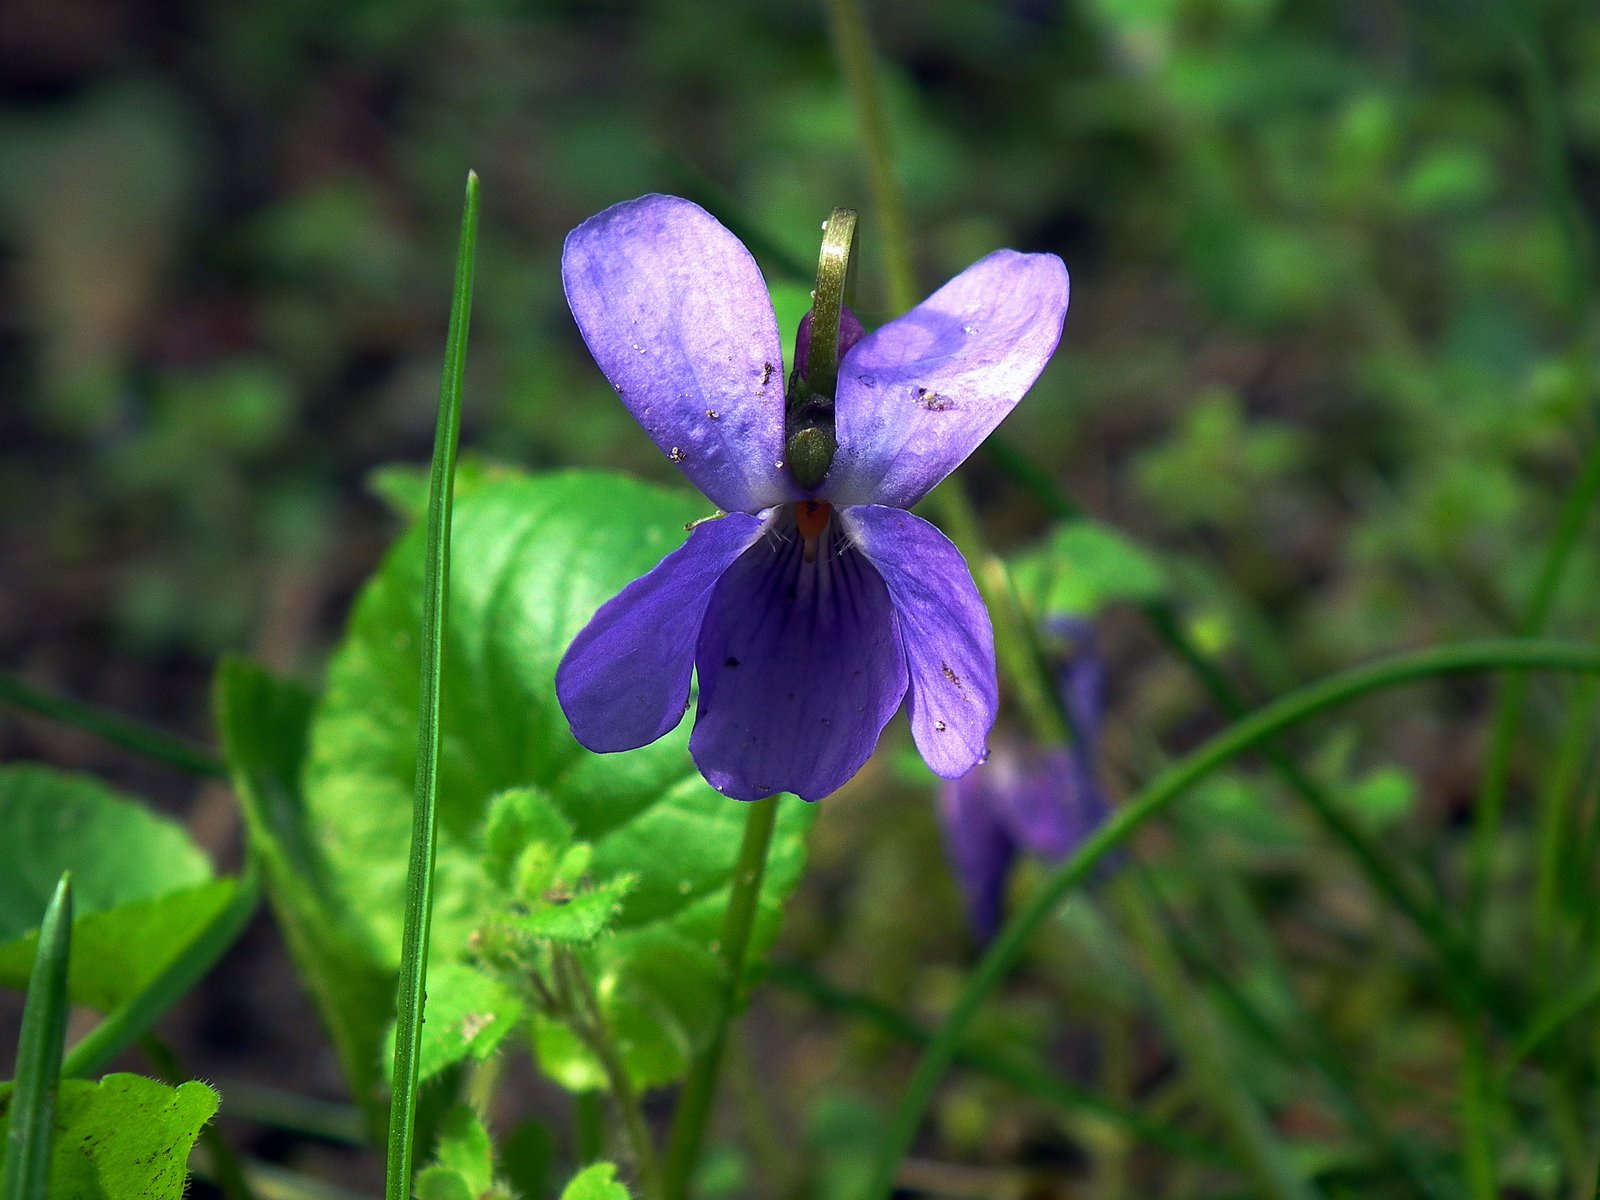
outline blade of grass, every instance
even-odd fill
[[[903,1092],[888,1135],[881,1143],[871,1180],[863,1195],[876,1200],[890,1195],[899,1161],[911,1144],[936,1087],[985,999],[1001,982],[1031,937],[1070,890],[1084,881],[1100,860],[1126,842],[1136,830],[1210,773],[1303,722],[1366,695],[1424,679],[1485,670],[1534,669],[1600,674],[1600,649],[1553,642],[1483,640],[1400,655],[1330,677],[1285,696],[1233,724],[1163,772],[1094,832],[1007,923],[973,971]]]
[[[67,1078],[84,1078],[100,1074],[116,1056],[148,1033],[156,1021],[193,988],[239,937],[258,907],[260,891],[257,872],[252,863],[240,878],[232,898],[211,923],[194,938],[181,954],[142,991],[114,1010],[70,1050],[61,1073]]]
[[[1341,809],[1329,791],[1307,774],[1282,747],[1267,744],[1261,751],[1268,764],[1305,803],[1322,828],[1351,856],[1376,891],[1426,938],[1449,969],[1451,987],[1473,1006],[1485,1008],[1504,1027],[1515,1022],[1500,997],[1484,986],[1472,946],[1460,934],[1435,898],[1421,896],[1388,857]],[[1158,598],[1138,605],[1156,635],[1190,670],[1225,715],[1236,720],[1250,711],[1244,697],[1222,670],[1192,642],[1172,605]],[[1048,513],[1064,520],[1085,517],[1083,510],[1055,484],[1050,475],[1001,438],[991,436],[983,448],[998,468],[1032,495]]]
[[[387,1200],[406,1200],[410,1197],[419,1073],[419,1053],[437,836],[436,810],[441,739],[440,698],[448,587],[450,528],[479,205],[479,183],[475,172],[468,172],[430,477],[421,642],[422,648],[416,780],[401,967],[399,981],[385,1192]]]
[[[1575,181],[1559,91],[1540,38],[1537,7],[1523,0],[1509,0],[1499,10],[1527,103],[1537,159],[1539,184],[1546,206],[1556,221],[1564,248],[1562,294],[1572,332],[1567,362],[1572,396],[1586,410],[1593,397],[1593,246]],[[1525,699],[1526,680],[1514,675],[1504,682],[1494,716],[1489,760],[1475,810],[1468,901],[1469,922],[1475,933],[1480,926],[1510,773],[1512,748]],[[1590,446],[1582,472],[1568,490],[1517,630],[1522,637],[1537,638],[1543,632],[1578,542],[1600,494],[1600,446]]]
[[[1179,1128],[1120,1105],[1094,1091],[1024,1063],[967,1043],[958,1050],[954,1063],[1006,1083],[1036,1101],[1066,1112],[1089,1113],[1128,1132],[1137,1140],[1207,1164],[1228,1165],[1232,1163],[1228,1150],[1191,1135]],[[768,982],[810,999],[822,1007],[871,1024],[881,1031],[920,1047],[927,1047],[933,1036],[905,1013],[872,998],[838,988],[797,964],[773,964],[767,971]]]
[[[0,700],[90,733],[104,740],[196,775],[224,779],[226,771],[214,754],[205,746],[166,732],[148,724],[101,707],[39,689],[8,672],[0,671]]]
[[[1249,1085],[1246,1072],[1240,1069],[1239,1055],[1203,991],[1193,987],[1154,912],[1135,886],[1135,877],[1124,874],[1111,889],[1117,912],[1142,964],[1156,1007],[1179,1049],[1185,1067],[1199,1083],[1198,1093],[1212,1107],[1262,1196],[1288,1200],[1311,1200],[1313,1193]]]
[[[1230,970],[1185,930],[1172,907],[1162,897],[1151,872],[1142,872],[1142,881],[1152,912],[1159,915],[1165,935],[1179,961],[1188,965],[1217,997],[1216,1011],[1229,1019],[1237,1032],[1293,1070],[1311,1068],[1354,1135],[1385,1161],[1382,1168],[1389,1177],[1406,1180],[1416,1196],[1455,1196],[1449,1181],[1433,1171],[1384,1125],[1376,1111],[1364,1100],[1356,1080],[1322,1019],[1300,1002],[1288,963],[1282,957],[1263,916],[1239,878],[1194,849],[1203,845],[1204,833],[1175,809],[1168,816],[1187,868],[1216,907],[1216,920],[1239,938],[1248,956],[1250,977],[1273,992],[1270,1008],[1264,1007],[1239,985],[1238,970]],[[1198,923],[1204,929],[1208,918],[1201,916]]]
[[[0,1176],[0,1200],[42,1200],[47,1196],[56,1103],[68,1016],[67,981],[73,907],[70,871],[63,873],[42,921],[22,1019],[15,1074],[16,1083],[3,1172]]]

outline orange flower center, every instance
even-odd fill
[[[796,525],[804,544],[804,557],[807,562],[815,561],[818,540],[826,529],[831,518],[832,506],[827,502],[816,500],[807,500],[795,503],[795,513]]]

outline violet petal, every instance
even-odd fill
[[[801,495],[783,470],[785,382],[777,323],[759,267],[739,240],[699,206],[675,197],[651,195],[611,207],[575,228],[566,239],[561,270],[569,306],[593,357],[634,417],[657,445],[707,497],[724,510],[752,512]]]
[[[908,711],[915,743],[930,768],[941,777],[955,778],[983,759],[998,703],[993,636],[989,616],[961,553],[939,530],[907,511],[867,504],[843,510],[843,521],[853,543],[877,566],[892,599],[909,672]]]
[[[870,561],[846,545],[837,518],[819,539],[814,562],[805,561],[804,544],[790,524],[772,529],[722,576],[707,612],[696,652],[699,687],[698,713],[689,748],[702,773],[718,790],[737,799],[754,800],[783,790],[814,801],[836,790],[863,766],[906,692],[907,678],[888,590]]]
[[[838,453],[821,494],[836,505],[881,504],[908,509],[967,458],[1033,385],[1059,342],[1068,301],[1068,273],[1057,256],[1000,250],[974,264],[908,313],[865,337],[841,362],[836,408]]]
[[[838,359],[842,360],[848,353],[865,335],[865,329],[856,314],[847,306],[841,306],[840,325],[838,333],[837,352]],[[811,332],[815,310],[810,310],[803,316],[797,330],[794,361],[795,369],[802,379],[806,377],[809,367]]]
[[[970,925],[979,942],[988,942],[999,928],[1009,873],[1018,853],[1016,845],[997,817],[993,801],[993,772],[986,766],[945,783],[940,790],[938,811],[946,852],[961,886]]]
[[[1075,754],[1062,746],[1015,751],[1001,760],[998,755],[991,762],[1002,766],[990,785],[990,804],[1021,850],[1051,862],[1063,861],[1101,821],[1107,811],[1097,789],[1085,787],[1087,775],[1080,767]]]
[[[694,642],[718,578],[760,535],[761,518],[735,513],[696,526],[685,543],[604,605],[571,643],[555,673],[557,696],[577,741],[594,752],[631,750],[655,740],[679,724],[688,705]]]

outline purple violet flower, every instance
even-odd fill
[[[904,316],[867,335],[850,316],[842,321],[834,416],[838,449],[818,487],[804,490],[785,467],[785,381],[777,323],[762,274],[744,245],[703,209],[681,198],[653,195],[614,206],[578,226],[564,244],[563,278],[570,309],[597,364],[658,448],[726,515],[695,525],[685,543],[602,607],[569,647],[556,674],[557,693],[577,741],[594,752],[625,751],[651,742],[677,726],[688,706],[692,668],[700,681],[691,755],[713,788],[745,801],[787,790],[814,801],[841,787],[869,758],[886,723],[906,700],[916,747],[937,775],[957,778],[983,758],[998,701],[990,620],[961,555],[941,532],[907,511],[970,454],[1032,385],[1058,344],[1069,294],[1066,267],[1054,255],[997,251],[973,265]]]
[[[979,941],[988,941],[999,928],[1010,873],[1020,855],[1032,855],[1052,864],[1064,861],[1105,818],[1110,808],[1096,776],[1100,713],[1103,707],[1104,669],[1085,624],[1073,622],[1061,632],[1070,634],[1075,644],[1058,673],[1058,685],[1078,739],[1074,746],[1000,745],[985,765],[941,788],[939,814],[948,856],[964,891],[969,923]]]

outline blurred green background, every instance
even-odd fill
[[[653,190],[694,197],[744,236],[790,303],[814,260],[818,222],[835,203],[864,209],[861,310],[870,323],[890,316],[852,111],[818,6],[787,0],[678,2],[9,0],[0,10],[0,667],[46,686],[207,737],[208,678],[217,654],[239,649],[314,679],[353,593],[398,525],[363,481],[379,465],[427,458],[462,186],[469,167],[482,175],[484,206],[463,437],[468,453],[537,468],[583,463],[672,477],[593,368],[564,308],[557,265],[564,232],[608,204]],[[1391,649],[1511,631],[1525,607],[1562,499],[1594,442],[1591,218],[1600,202],[1600,23],[1591,2],[1288,0],[902,0],[870,6],[924,291],[999,245],[1060,253],[1074,276],[1063,350],[1003,431],[1065,489],[1158,557],[1188,629],[1260,698]],[[934,1012],[970,951],[943,867],[932,823],[891,754],[818,825],[815,878],[789,920],[792,952]],[[1374,703],[1300,747],[1369,826],[1449,883],[1482,759],[1489,688],[1456,685]],[[1331,910],[1363,936],[1381,919],[1267,777],[1239,770],[1187,809],[1215,855],[1267,891],[1286,934]],[[1120,788],[1217,723],[1187,674],[1130,613],[1102,621],[1113,695],[1105,778]],[[327,1083],[302,1000],[273,1016],[285,984],[237,963],[192,1020],[224,1071],[298,1053],[288,1082]],[[4,714],[0,755],[97,769],[185,816],[222,858],[238,855],[232,802],[68,732]],[[1010,1018],[1047,1043],[1062,1005],[1090,1010],[1125,986],[1112,940],[1086,926],[1042,956],[1043,996],[1020,996]],[[805,1051],[846,1055],[810,1125],[856,1129],[855,1091],[891,1090],[901,1052],[828,1027],[786,1054],[796,1096],[818,1094]],[[1024,1110],[987,1111],[980,1086],[947,1097],[939,1126],[950,1147],[1026,1161],[1043,1136]],[[1048,524],[1038,503],[983,457],[967,476],[997,546],[1024,546]],[[1592,536],[1581,541],[1550,627],[1592,637],[1600,564]],[[1527,759],[1563,713],[1565,692],[1535,691]],[[1520,864],[1515,825],[1504,846],[1508,879]]]

